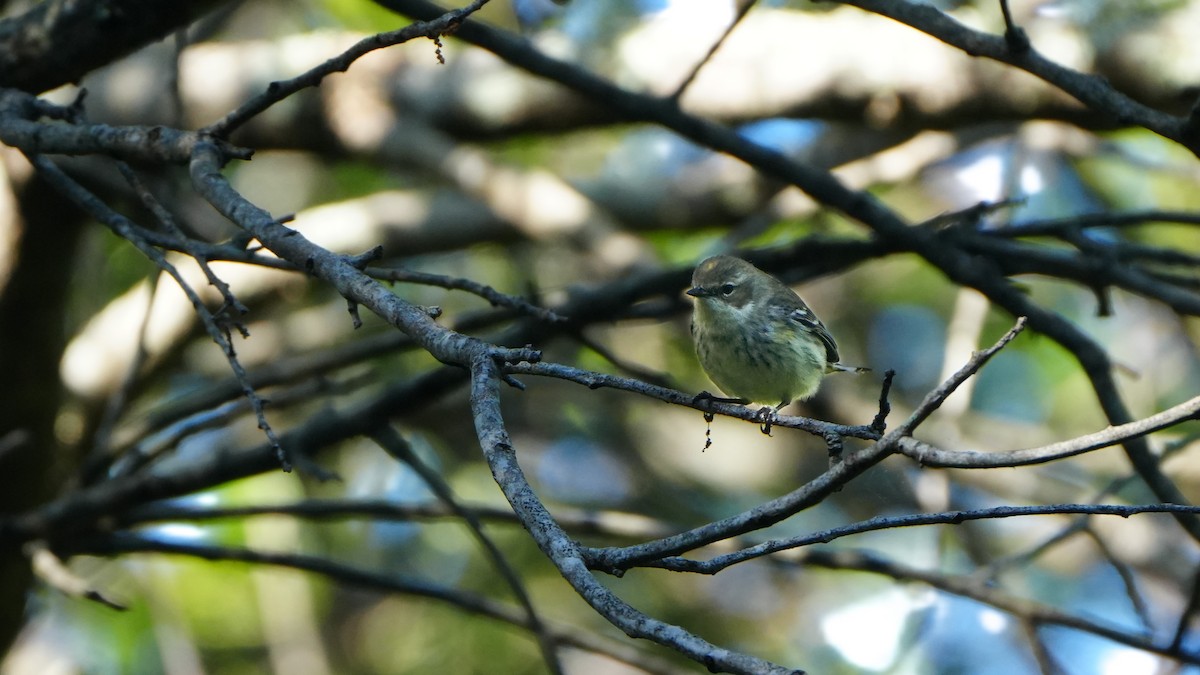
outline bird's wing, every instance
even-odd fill
[[[837,363],[840,359],[837,346],[832,336],[823,324],[807,306],[802,303],[790,312],[789,318],[810,331],[822,342],[826,350],[826,358],[828,363]]]

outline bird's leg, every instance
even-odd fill
[[[760,430],[764,435],[771,436],[771,430],[775,415],[775,411],[769,407],[763,407],[754,415],[760,426]]]
[[[756,421],[760,423],[760,430],[764,435],[771,436],[771,428],[773,424],[777,419],[778,412],[791,402],[785,400],[773,408],[765,406],[758,410],[755,416]]]

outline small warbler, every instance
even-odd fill
[[[821,321],[795,292],[777,279],[738,257],[719,255],[705,260],[696,267],[688,294],[696,298],[691,328],[698,359],[709,377],[725,394],[737,397],[736,402],[772,404],[776,412],[795,400],[805,400],[815,394],[824,375],[831,372],[862,372],[868,369],[840,365],[836,343]]]

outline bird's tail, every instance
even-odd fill
[[[854,373],[858,374],[872,371],[871,369],[866,367],[849,366],[839,363],[829,363],[826,367],[826,373],[843,372]]]

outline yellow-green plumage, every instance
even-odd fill
[[[831,335],[798,295],[784,284],[745,261],[731,256],[716,256],[699,263],[693,275],[693,286],[687,293],[695,297],[692,332],[699,361],[710,378],[725,394],[757,403],[775,405],[777,410],[793,401],[806,399],[815,394],[824,375],[837,370],[862,370],[841,365],[836,345]]]

